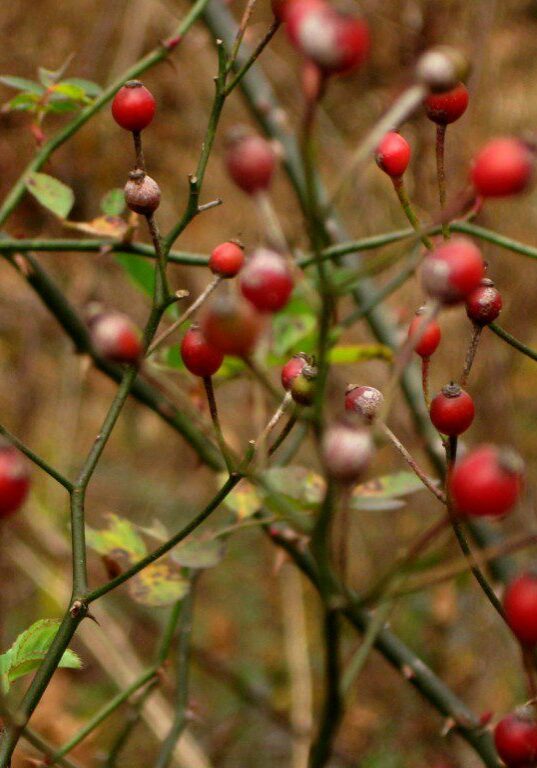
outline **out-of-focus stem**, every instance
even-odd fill
[[[428,235],[424,234],[420,221],[413,208],[408,195],[404,181],[402,176],[391,179],[403,211],[409,222],[425,247],[429,250],[433,250],[433,244]]]
[[[448,222],[444,221],[444,214],[446,199],[445,155],[445,140],[447,125],[437,125],[436,130],[436,156],[437,174],[439,197],[442,225],[442,232],[444,239],[450,239],[450,227]]]
[[[466,354],[464,366],[460,382],[461,386],[464,387],[468,380],[475,357],[481,336],[482,331],[482,327],[474,323],[473,326],[473,331],[469,346]]]

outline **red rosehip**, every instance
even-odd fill
[[[422,335],[414,349],[416,353],[425,359],[429,358],[436,350],[441,340],[441,332],[440,327],[434,319],[430,319],[423,333],[419,330]],[[417,310],[416,315],[409,326],[408,333],[408,339],[418,333],[418,329],[421,329],[423,322],[423,315],[425,308],[423,307]]]
[[[471,396],[456,384],[452,383],[442,388],[441,392],[433,398],[430,408],[430,417],[433,424],[438,431],[449,436],[458,436],[467,430],[473,421],[475,413],[475,408]]]
[[[359,481],[368,467],[373,456],[373,443],[368,429],[353,426],[345,422],[339,422],[328,427],[323,435],[321,449],[325,469],[330,477],[342,483],[355,483]]]
[[[303,353],[298,353],[291,358],[283,367],[281,373],[281,380],[283,388],[287,391],[291,390],[291,385],[293,380],[302,370],[307,365],[311,365],[311,357]]]
[[[368,26],[363,20],[336,11],[327,4],[308,0],[295,0],[286,12],[287,30],[290,41],[296,46],[303,55],[310,59],[326,74],[346,73],[356,68],[366,60],[370,47],[370,38]]]
[[[499,316],[503,303],[501,294],[494,286],[493,281],[488,278],[483,278],[479,286],[466,297],[466,312],[468,317],[475,323],[480,326],[484,326],[490,324]]]
[[[151,122],[154,116],[156,107],[155,100],[150,91],[140,82],[136,80],[129,81],[117,91],[112,103],[112,114],[116,122],[124,129],[135,132],[139,132],[146,128]]]
[[[504,594],[503,605],[507,621],[514,634],[523,645],[530,646],[537,646],[537,575],[533,573],[524,573],[509,584]]]
[[[142,338],[139,330],[129,317],[121,312],[105,312],[94,314],[88,322],[92,344],[99,355],[108,360],[116,363],[133,364],[138,363],[143,351]]]
[[[465,299],[479,284],[484,275],[485,265],[479,248],[470,240],[464,237],[455,237],[441,245],[425,257],[421,272],[422,284],[425,291],[432,297],[440,300],[445,304],[455,304]]]
[[[193,374],[204,378],[214,375],[218,370],[223,362],[224,356],[221,352],[210,345],[206,340],[198,325],[194,324],[189,329],[183,337],[181,345],[181,356],[187,370]]]
[[[530,182],[534,167],[534,156],[528,147],[518,139],[510,137],[494,139],[487,143],[478,153],[474,159],[471,171],[471,179],[478,194],[484,197],[495,197],[506,196],[518,193],[526,189]]]
[[[3,442],[0,446],[0,520],[14,513],[22,506],[28,493],[30,484],[30,475],[28,463],[21,453],[15,447]]]
[[[151,215],[159,206],[161,197],[161,192],[158,183],[139,168],[129,173],[129,179],[124,189],[124,196],[126,204],[130,210],[145,216]]]
[[[527,707],[505,716],[496,726],[494,733],[494,742],[499,755],[508,768],[529,768],[534,765],[537,759],[537,724],[532,712]]]
[[[209,259],[209,267],[214,274],[226,278],[234,277],[241,269],[244,261],[244,250],[237,242],[229,241],[221,244],[214,248]]]
[[[271,0],[271,5],[272,11],[276,19],[277,19],[281,22],[285,22],[289,8],[296,0]]]
[[[372,422],[382,407],[384,400],[382,393],[376,388],[369,386],[358,386],[350,384],[346,389],[345,402],[345,409],[350,412],[357,413],[365,418],[367,421]]]
[[[215,297],[207,307],[201,321],[201,329],[208,343],[222,353],[242,357],[247,356],[252,350],[263,327],[262,317],[249,302],[234,294],[221,294]]]
[[[243,295],[261,312],[275,312],[283,308],[288,302],[293,289],[293,281],[290,269],[283,257],[274,251],[264,248],[258,248],[247,261],[241,273],[240,282],[240,287]]]
[[[275,154],[269,142],[260,136],[249,134],[239,126],[231,132],[228,137],[225,159],[227,170],[235,184],[246,193],[251,195],[267,190],[270,185],[275,169],[276,159]]]
[[[475,449],[455,464],[450,483],[450,492],[457,512],[462,515],[499,517],[508,513],[516,503],[521,491],[523,475],[523,462],[513,450],[486,444]]]
[[[301,405],[308,406],[313,404],[315,396],[316,382],[318,370],[314,365],[307,364],[291,379],[290,386],[290,390],[293,400]]]
[[[424,103],[427,116],[432,121],[440,125],[447,125],[459,119],[467,109],[469,97],[467,89],[463,83],[459,83],[456,87],[451,90],[441,93],[432,93],[426,98]]]
[[[380,143],[376,151],[375,158],[377,164],[386,174],[392,178],[398,178],[403,175],[407,168],[410,160],[411,152],[408,142],[398,133],[393,131],[387,133]]]

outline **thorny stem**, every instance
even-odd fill
[[[446,199],[445,155],[445,140],[447,125],[436,125],[436,157],[438,188],[439,193],[440,211],[442,222],[442,233],[445,240],[450,239],[450,227],[448,222],[444,221],[444,214]]]
[[[165,304],[169,296],[166,273],[167,257],[167,252],[163,247],[158,226],[153,213],[146,217],[148,228],[150,233],[157,258],[157,270],[155,275],[154,298],[154,302],[156,306]]]
[[[255,6],[256,0],[247,0],[246,6],[239,24],[237,30],[226,68],[226,72],[230,70],[236,61],[242,41],[246,32],[247,27]]]
[[[44,460],[36,454],[14,435],[4,426],[0,425],[0,434],[5,438],[31,461],[38,466],[61,485],[70,493],[73,489],[73,483],[52,467]]]
[[[435,481],[426,474],[419,466],[412,456],[387,425],[383,421],[378,421],[378,426],[403,457],[412,470],[421,481],[434,495],[442,504],[446,505],[446,497],[443,491],[437,487]]]
[[[237,86],[248,71],[268,44],[277,31],[281,22],[275,18],[274,20],[266,33],[257,45],[252,53],[244,63],[240,67],[236,73],[235,77],[226,85],[225,92],[226,96]],[[238,59],[235,63],[238,63]]]
[[[290,416],[284,427],[279,435],[274,441],[269,448],[268,452],[269,456],[273,455],[284,441],[289,434],[292,430],[296,423],[298,418],[296,410]]]
[[[430,364],[431,360],[430,357],[423,357],[421,361],[422,385],[424,400],[427,410],[430,410],[429,378]]]
[[[480,340],[483,327],[473,322],[473,330],[471,339],[467,351],[463,370],[460,381],[462,387],[466,386],[471,370]]]
[[[207,397],[211,419],[214,427],[216,437],[230,477],[234,470],[234,463],[231,458],[229,449],[225,440],[220,423],[214,389],[211,376],[203,378],[203,381]]]
[[[425,247],[429,250],[433,250],[433,244],[429,237],[424,233],[420,222],[411,204],[404,182],[403,176],[391,179],[395,190],[404,213],[416,233]]]

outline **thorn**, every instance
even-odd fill
[[[407,664],[405,664],[401,669],[401,671],[405,679],[410,681],[414,679],[415,677],[415,673],[411,666]]]

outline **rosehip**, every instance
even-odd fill
[[[503,304],[501,295],[494,285],[493,281],[488,278],[483,278],[480,284],[466,299],[466,312],[468,317],[475,323],[480,326],[484,326],[493,322],[499,315]]]
[[[397,132],[388,132],[381,141],[376,151],[375,158],[377,164],[386,174],[392,178],[398,178],[403,175],[409,164],[411,152],[408,142]]]
[[[241,273],[240,282],[240,287],[243,295],[261,312],[275,312],[283,308],[288,302],[293,289],[293,281],[291,272],[284,258],[274,251],[264,248],[258,248],[247,261]]]
[[[139,330],[129,317],[122,313],[104,311],[93,315],[88,321],[92,344],[99,355],[112,362],[131,364],[137,364],[143,352],[142,339]]]
[[[156,107],[154,98],[148,89],[140,82],[136,80],[131,80],[118,90],[112,102],[112,114],[116,122],[123,128],[130,131],[137,132],[141,131],[147,127],[151,122],[154,116]]]
[[[235,184],[246,193],[252,195],[269,188],[275,168],[276,160],[275,154],[269,142],[260,136],[249,134],[246,130],[239,126],[228,135],[225,161],[228,172]]]
[[[432,297],[440,300],[445,304],[455,304],[465,299],[479,284],[484,275],[485,265],[479,248],[470,240],[464,237],[455,237],[449,241],[441,245],[425,257],[421,272],[422,284],[425,291]]]
[[[486,444],[475,449],[455,464],[450,483],[450,492],[457,512],[462,515],[501,517],[511,511],[520,494],[523,476],[523,462],[513,450]]]
[[[436,351],[441,339],[441,332],[440,327],[434,319],[430,319],[423,333],[420,330],[421,338],[413,350],[424,359],[428,358]],[[423,320],[422,316],[425,310],[425,306],[417,310],[416,315],[409,326],[408,333],[409,338],[416,334],[423,324]]]
[[[382,393],[376,388],[369,386],[359,386],[351,384],[346,388],[345,405],[345,410],[352,412],[357,413],[364,417],[367,421],[372,422],[375,418],[382,407],[384,400]]]
[[[537,755],[537,724],[533,715],[529,708],[524,708],[506,716],[496,725],[494,733],[494,742],[499,755],[508,768],[528,768],[536,763]]]
[[[201,330],[197,324],[193,324],[183,337],[181,345],[181,356],[184,364],[188,371],[197,376],[204,377],[209,377],[215,374],[218,370],[223,362],[224,356],[220,351],[208,344]]]
[[[427,116],[432,121],[440,125],[447,125],[459,119],[467,109],[469,98],[468,90],[463,83],[459,83],[456,87],[451,90],[440,93],[432,93],[426,98],[424,103]]]
[[[23,504],[28,493],[30,484],[30,475],[28,463],[21,453],[13,446],[4,442],[0,443],[0,519],[15,513]]]
[[[143,215],[148,216],[154,212],[160,204],[161,194],[159,186],[150,176],[146,175],[144,171],[137,169],[129,173],[129,179],[125,185],[124,192],[125,202],[130,210]]]
[[[311,357],[303,353],[298,353],[291,358],[283,367],[281,373],[281,380],[283,388],[287,391],[289,391],[293,380],[302,370],[307,365],[311,365]]]
[[[293,400],[301,405],[309,406],[313,404],[315,396],[316,379],[318,374],[317,368],[312,365],[306,364],[297,375],[291,379],[290,390]]]
[[[478,194],[484,197],[493,197],[506,196],[518,193],[526,189],[530,182],[533,173],[534,159],[532,152],[523,142],[515,138],[508,137],[494,139],[489,142],[479,151],[474,160],[471,171],[471,179]]]
[[[456,384],[452,383],[445,386],[440,393],[433,398],[430,408],[430,417],[433,424],[438,431],[449,436],[458,436],[467,430],[473,421],[475,413],[475,408],[471,396]]]
[[[537,645],[537,575],[533,573],[524,573],[509,584],[504,594],[503,605],[507,621],[514,634],[523,645],[532,646]]]
[[[321,3],[309,0],[295,0],[286,13],[287,28],[288,36],[293,45],[297,47],[302,54],[311,60],[326,74],[347,73],[359,66],[367,59],[370,47],[370,38],[368,26],[363,20],[338,12],[325,3]]]
[[[373,453],[373,443],[368,429],[355,427],[346,422],[339,422],[328,427],[323,435],[321,449],[325,469],[330,477],[342,483],[356,483],[363,475],[370,463]]]
[[[244,252],[242,247],[236,242],[230,241],[221,244],[214,248],[209,259],[209,267],[214,274],[219,275],[224,278],[230,278],[235,276],[241,269],[244,261]]]
[[[252,350],[263,327],[263,320],[250,303],[240,297],[233,294],[221,294],[215,297],[207,307],[201,321],[201,329],[208,343],[222,353],[242,357],[248,355]]]

